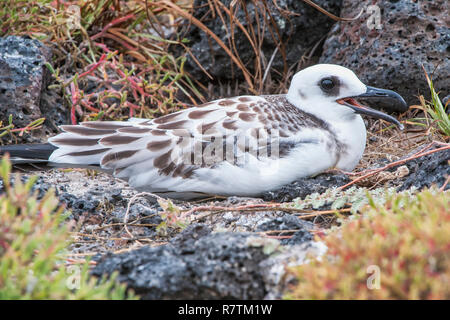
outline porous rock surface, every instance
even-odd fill
[[[59,125],[67,124],[69,112],[63,105],[63,99],[57,91],[47,89],[51,75],[45,64],[51,62],[52,53],[50,48],[39,41],[19,36],[9,36],[0,39],[0,119],[4,126],[8,124],[9,116],[12,115],[12,122],[15,129],[24,127],[41,117],[46,119],[41,129],[31,131],[31,134],[20,135],[16,134],[13,140],[7,135],[1,138],[5,144],[16,143],[32,143],[45,141],[47,136],[57,134]]]
[[[39,118],[43,117],[40,107],[41,94],[45,86],[48,75],[48,73],[45,63],[50,61],[51,57],[51,51],[39,41],[17,36],[10,36],[5,38],[0,38],[0,120],[6,121],[11,113],[13,122],[17,126],[22,127]]]
[[[448,176],[450,176],[450,150],[447,150],[438,152],[409,161],[406,164],[409,170],[410,174],[401,181],[398,190],[401,191],[414,187],[420,190],[427,187],[435,186],[439,187],[443,186]],[[444,190],[450,190],[450,184],[447,184]]]
[[[119,272],[118,280],[124,282],[144,299],[262,299],[266,294],[262,277],[259,270],[259,263],[266,258],[261,247],[252,247],[247,244],[248,234],[242,233],[218,233],[210,234],[207,226],[190,225],[180,238],[176,238],[168,245],[153,247],[148,246],[124,254],[114,255],[109,254],[102,258],[92,273],[99,276],[117,271]]]
[[[256,231],[282,230],[298,230],[294,234],[286,233],[279,233],[284,236],[291,235],[293,236],[290,238],[283,239],[279,242],[284,245],[294,245],[314,240],[313,239],[313,235],[307,230],[311,230],[314,228],[314,224],[300,219],[295,216],[291,215],[284,215],[284,216],[275,218],[264,222],[258,225]],[[271,235],[277,235],[272,233]]]
[[[278,241],[265,239],[251,233],[235,232],[222,232],[212,233],[210,226],[203,224],[192,224],[177,236],[172,239],[169,244],[156,247],[146,246],[136,250],[120,254],[108,254],[100,258],[92,274],[99,277],[110,274],[115,271],[119,272],[118,281],[124,282],[144,299],[249,299],[280,298],[288,282],[293,279],[285,279],[286,272],[285,265],[299,265],[305,263],[308,255],[322,255],[327,250],[323,244],[305,239],[294,246],[290,250],[276,249]],[[265,245],[275,246],[272,251],[266,251]]]

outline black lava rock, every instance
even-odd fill
[[[259,263],[268,257],[263,253],[262,247],[248,246],[247,239],[252,235],[245,233],[218,233],[208,234],[208,228],[200,225],[195,225],[183,231],[187,234],[181,235],[170,244],[156,247],[144,247],[130,252],[119,254],[107,254],[99,262],[91,273],[98,277],[108,275],[117,270],[119,274],[118,280],[125,283],[144,299],[261,299],[265,296],[266,292],[260,270]],[[188,239],[189,235],[193,236],[192,241]]]
[[[183,253],[193,253],[194,243],[200,238],[210,234],[212,230],[208,225],[199,223],[189,225],[184,231],[175,236],[170,242],[171,244],[180,248],[183,250]]]
[[[321,193],[332,187],[339,187],[351,181],[345,174],[327,174],[322,174],[315,177],[303,178],[282,187],[276,190],[263,193],[262,197],[265,201],[288,202],[298,197],[303,198],[312,193]]]
[[[59,197],[61,203],[65,204],[66,208],[71,211],[73,219],[77,220],[80,215],[86,212],[90,213],[94,213],[97,207],[101,202],[90,194],[85,197],[81,198],[70,193],[62,193]]]
[[[262,223],[257,227],[257,231],[282,230],[300,230],[293,233],[284,233],[276,234],[272,233],[271,235],[292,235],[291,239],[283,239],[279,242],[284,245],[294,245],[314,240],[313,239],[313,235],[307,230],[313,228],[313,224],[297,217],[292,215],[287,214],[282,217],[273,218],[272,220]]]
[[[46,79],[48,79],[48,71],[44,64],[51,60],[51,50],[38,41],[23,37],[11,36],[4,38],[0,38],[0,120],[6,121],[11,114],[15,127],[23,127],[29,124],[30,122],[42,117],[43,115],[40,109],[40,100],[42,91],[45,87]]]
[[[42,177],[38,177],[38,178],[35,183],[31,188],[31,193],[37,192],[37,199],[39,200],[43,198],[44,196],[52,186],[52,185],[46,182],[45,181]],[[24,184],[28,181],[29,177],[21,175],[20,178],[21,182]],[[16,177],[15,175],[11,175],[10,178],[10,182],[12,186],[14,186]],[[0,180],[0,193],[4,193],[4,185],[3,180]],[[58,195],[58,193],[56,189],[54,194]]]
[[[447,150],[438,152],[410,161],[406,165],[411,173],[403,179],[398,189],[400,191],[408,189],[414,186],[415,187],[420,190],[427,187],[431,187],[433,184],[440,188],[443,185],[450,174],[450,167],[449,163],[450,159],[450,150]],[[450,189],[450,184],[446,184],[445,190]]]

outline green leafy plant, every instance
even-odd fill
[[[432,80],[424,69],[425,76],[430,89],[431,97],[431,101],[426,101],[423,95],[419,96],[420,103],[421,105],[412,106],[413,109],[417,109],[422,111],[425,113],[425,117],[416,117],[410,120],[409,123],[416,125],[422,126],[426,128],[434,128],[431,124],[435,124],[437,129],[446,137],[450,137],[450,115],[447,113],[448,103],[445,106],[439,98],[439,93],[435,91],[434,85]],[[432,123],[430,123],[430,118],[431,116]]]
[[[420,100],[424,111],[428,113],[436,123],[440,131],[447,136],[450,136],[450,116],[447,112],[448,103],[445,107],[443,104],[434,88],[432,80],[425,71],[426,78],[431,92],[431,102],[426,102],[422,95]]]
[[[166,235],[169,227],[179,229],[183,229],[187,227],[187,222],[181,218],[181,209],[170,200],[162,199],[164,198],[159,198],[158,201],[159,204],[163,210],[161,214],[162,222],[155,228],[161,235]]]
[[[448,192],[440,192],[433,189],[423,191],[413,197],[406,193],[388,196],[384,204],[379,205],[369,198],[370,208],[364,212],[361,218],[347,221],[340,229],[332,231],[329,235],[324,236],[323,240],[328,247],[328,253],[319,260],[315,260],[308,264],[292,269],[293,274],[297,277],[298,282],[285,297],[289,299],[450,299],[450,232],[450,210],[450,197]]]
[[[8,118],[8,125],[4,126],[3,125],[3,121],[0,121],[0,138],[1,138],[9,133],[12,137],[16,138],[14,134],[17,132],[20,138],[23,134],[33,130],[40,129],[45,120],[45,118],[40,118],[36,120],[30,122],[29,124],[22,128],[15,128],[15,126],[13,123],[12,119],[12,115],[11,114]]]
[[[32,177],[24,184],[17,175],[12,183],[10,178],[11,166],[8,157],[3,157],[0,166],[0,176],[3,182],[0,198],[0,299],[122,299],[127,298],[126,287],[115,282],[115,276],[108,280],[89,277],[89,263],[67,265],[65,257],[70,241],[70,226],[64,221],[67,216],[64,212],[63,207],[59,206],[53,190],[46,193],[40,200],[36,192],[31,191],[37,177]],[[134,298],[133,294],[129,293],[128,298]]]
[[[321,194],[317,193],[310,194],[303,199],[298,198],[293,200],[293,207],[300,209],[309,209],[316,210],[324,206],[330,206],[330,209],[335,210],[341,209],[350,205],[350,211],[353,215],[362,210],[364,206],[368,205],[370,200],[381,205],[385,203],[387,197],[396,193],[396,189],[394,187],[386,188],[377,188],[372,190],[355,186],[345,190],[339,190],[339,188],[330,188]],[[416,191],[413,189],[405,193],[411,194]]]

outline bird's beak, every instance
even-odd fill
[[[404,99],[397,93],[393,91],[385,89],[381,89],[373,87],[367,86],[367,91],[364,93],[357,96],[348,97],[339,99],[336,101],[340,104],[345,105],[353,109],[356,113],[360,114],[364,114],[375,118],[379,118],[395,124],[402,130],[404,129],[404,126],[395,118],[382,112],[361,104],[354,98],[388,98],[393,99],[397,101],[407,108],[407,105]]]

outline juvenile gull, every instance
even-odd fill
[[[40,152],[38,156],[52,165],[71,167],[95,166],[129,182],[134,188],[177,198],[189,199],[207,194],[220,195],[256,196],[266,191],[276,189],[297,179],[315,175],[333,167],[348,171],[353,170],[360,160],[365,149],[366,129],[361,114],[383,119],[403,127],[395,118],[356,102],[356,98],[390,98],[406,105],[402,97],[393,91],[371,87],[363,84],[351,70],[338,65],[320,64],[305,69],[294,75],[288,93],[284,95],[242,96],[217,100],[154,119],[132,119],[128,121],[100,121],[84,122],[78,125],[61,125],[62,133],[49,139],[51,153]],[[8,146],[0,149],[2,153],[9,152],[24,162],[33,157],[33,147]]]

